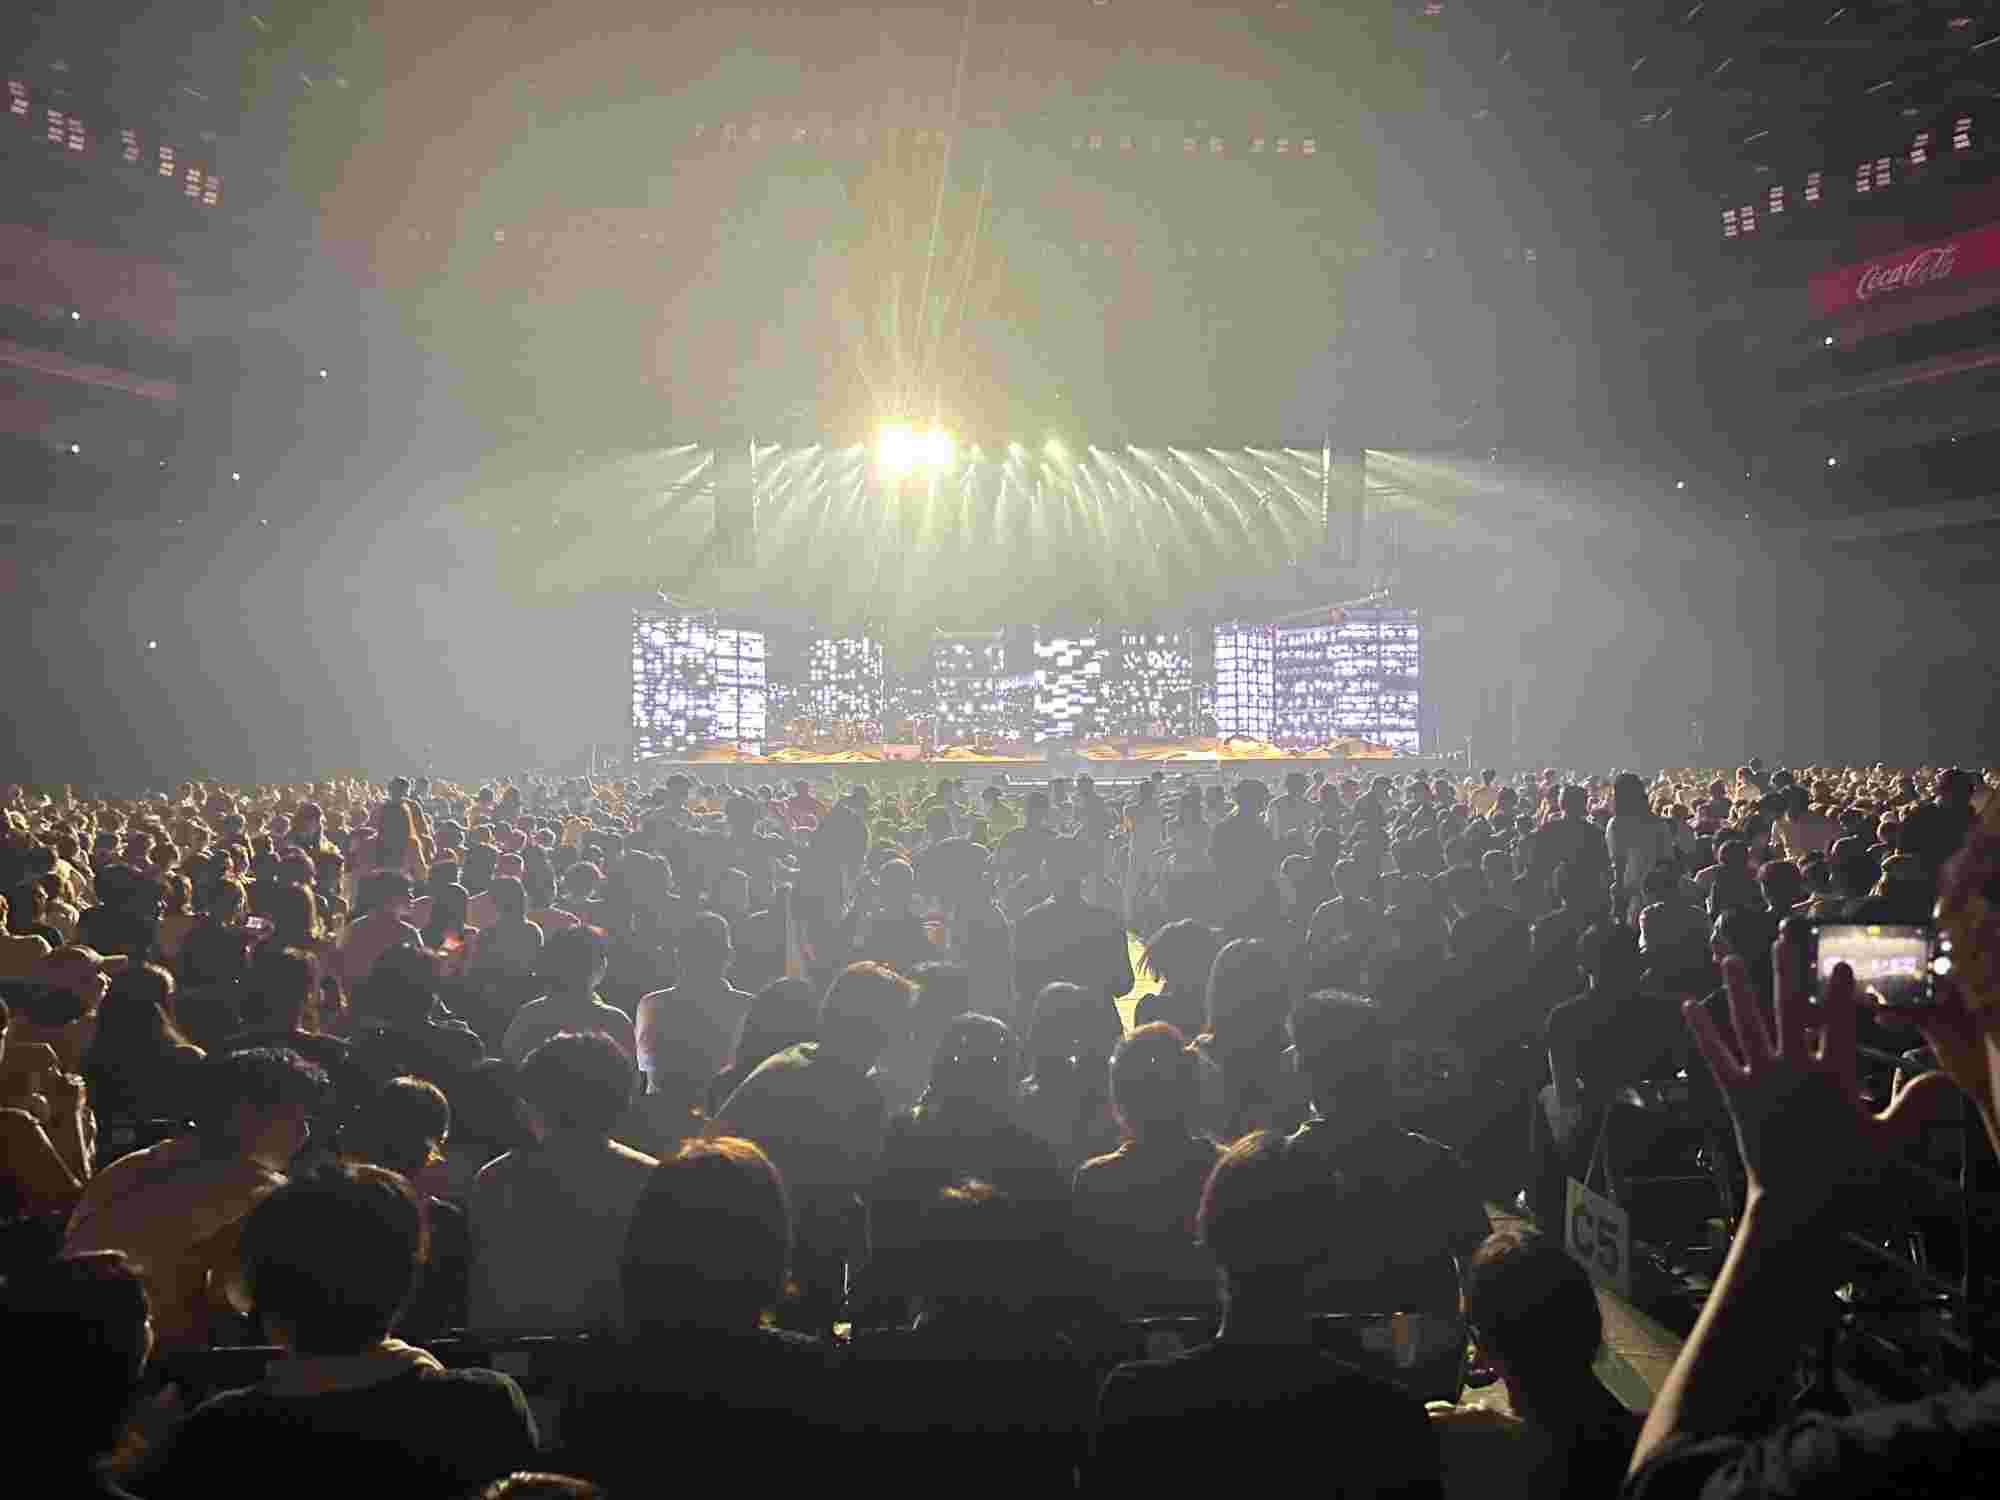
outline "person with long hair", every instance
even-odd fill
[[[274,946],[320,951],[325,941],[325,931],[321,920],[318,900],[311,886],[286,882],[276,885],[264,895],[263,914],[274,924],[267,941]]]
[[[1111,1059],[1111,1100],[1123,1137],[1117,1149],[1079,1165],[1073,1180],[1075,1237],[1079,1258],[1100,1299],[1122,1317],[1191,1309],[1206,1310],[1214,1295],[1214,1262],[1194,1238],[1194,1223],[1204,1185],[1222,1149],[1196,1129],[1200,1105],[1200,1066],[1182,1031],[1163,1021],[1140,1026],[1120,1042]]]
[[[1124,1029],[1114,1002],[1074,984],[1059,982],[1044,986],[1035,997],[1028,1046],[1029,1072],[1016,1089],[1020,1118],[1031,1131],[1055,1149],[1065,1172],[1115,1146],[1119,1137],[1108,1089],[1108,1060]]]
[[[375,871],[393,871],[421,884],[428,880],[428,861],[425,855],[415,812],[411,804],[402,800],[392,800],[383,807],[375,839],[366,852],[368,867]]]
[[[181,1031],[174,1016],[175,983],[170,972],[154,963],[131,966],[114,979],[99,1009],[95,1034],[82,1065],[92,1102],[100,1115],[142,1119],[189,1116],[199,1099],[200,1066],[207,1054]]]

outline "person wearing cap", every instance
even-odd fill
[[[53,952],[33,977],[36,982],[23,987],[15,1003],[14,1039],[17,1044],[43,1043],[52,1048],[66,1073],[81,1073],[81,1060],[94,1039],[97,1013],[115,975],[124,972],[130,961],[121,955],[108,958],[87,947],[69,946]]]

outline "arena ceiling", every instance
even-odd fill
[[[505,516],[503,496],[537,496],[671,449],[688,432],[839,452],[896,417],[941,423],[972,444],[1314,448],[1322,436],[1396,452],[1638,441],[1644,429],[1700,418],[1658,394],[1689,385],[1678,332],[1700,284],[1725,277],[1714,210],[1759,184],[1903,146],[1911,121],[1996,100],[2000,23],[1969,3],[1562,4],[1533,0],[1247,0],[1221,7],[1184,0],[988,0],[978,5],[707,11],[618,0],[576,6],[104,0],[86,6],[34,0],[0,19],[12,71],[62,92],[94,120],[142,120],[212,151],[232,191],[202,238],[175,232],[174,250],[248,319],[296,273],[296,237],[268,234],[273,204],[308,204],[316,245],[395,309],[412,352],[433,361],[494,452],[473,501],[508,524],[546,524],[537,512]]]

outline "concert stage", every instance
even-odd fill
[[[1089,775],[1099,782],[1131,782],[1146,779],[1156,771],[1175,777],[1236,779],[1246,775],[1277,782],[1291,771],[1321,772],[1329,777],[1393,775],[1445,767],[1462,772],[1462,757],[1384,754],[1347,757],[1324,753],[1232,755],[1197,750],[1139,755],[1086,755],[1060,749],[1047,754],[1008,756],[945,752],[936,755],[895,753],[919,748],[898,746],[846,751],[783,750],[761,757],[714,750],[681,757],[658,756],[634,762],[633,769],[651,779],[681,770],[700,778],[727,782],[797,774],[871,780],[883,776],[967,776],[977,780],[1007,779],[1021,785],[1043,784],[1054,778]]]

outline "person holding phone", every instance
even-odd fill
[[[1760,1438],[1736,1435],[1741,1412],[1754,1396],[1773,1387],[1830,1307],[1841,1258],[1833,1253],[1843,1192],[1911,1150],[1925,1121],[1969,1098],[1990,1140],[2000,1146],[2000,901],[2000,799],[1990,799],[1981,824],[1942,871],[1936,920],[1952,941],[1954,969],[1939,977],[1930,1004],[1902,1014],[1918,1028],[1941,1066],[1899,1084],[1885,1111],[1875,1112],[1858,1092],[1855,1040],[1860,1001],[1852,970],[1839,963],[1814,1006],[1809,1001],[1805,952],[1794,942],[1775,946],[1776,999],[1767,1017],[1739,958],[1725,963],[1729,1016],[1720,1022],[1691,1000],[1683,1014],[1732,1114],[1748,1180],[1744,1211],[1727,1262],[1642,1431],[1624,1494],[1637,1500],[1782,1494],[1797,1497],[1901,1493],[1946,1496],[1983,1494],[1991,1482],[1986,1456],[2000,1440],[2000,1383],[1838,1418],[1807,1414]]]

